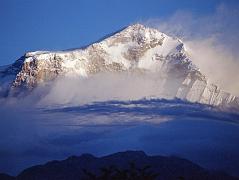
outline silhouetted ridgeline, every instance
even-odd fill
[[[52,161],[42,165],[34,166],[24,170],[16,177],[12,177],[4,174],[0,174],[0,180],[11,180],[15,179],[20,180],[80,180],[78,179],[87,180],[95,179],[108,180],[114,179],[119,180],[131,180],[135,179],[140,180],[146,179],[148,180],[159,179],[169,180],[182,179],[205,180],[203,179],[211,180],[234,180],[239,179],[221,172],[211,172],[187,160],[176,157],[154,156],[149,156],[141,151],[128,151],[117,153],[99,158],[89,154],[84,154],[78,157],[77,156],[73,156],[61,161]]]

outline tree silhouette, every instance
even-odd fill
[[[98,175],[96,175],[92,173],[85,169],[83,169],[83,172],[86,177],[85,180],[137,180],[155,180],[159,175],[150,171],[151,166],[146,166],[142,168],[137,168],[134,162],[130,162],[132,163],[129,163],[129,168],[127,169],[120,169],[114,166],[104,167],[100,169],[100,174]]]

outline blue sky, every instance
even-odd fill
[[[192,13],[196,16],[200,16],[213,13],[218,5],[222,3],[233,5],[239,3],[237,0],[208,0],[206,1],[192,0],[110,0],[0,0],[0,51],[1,55],[0,60],[0,65],[8,64],[14,61],[28,51],[41,50],[59,50],[79,47],[96,40],[107,34],[117,30],[132,23],[143,21],[153,18],[166,18],[178,11],[188,11]]]

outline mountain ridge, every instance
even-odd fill
[[[235,180],[239,178],[234,177],[222,172],[216,171],[210,171],[203,168],[192,162],[185,159],[173,156],[150,156],[146,154],[142,151],[126,151],[112,154],[101,157],[96,157],[90,154],[83,154],[80,156],[71,156],[64,160],[56,161],[58,160],[50,161],[43,165],[39,165],[33,166],[24,170],[14,178],[5,174],[0,174],[0,178],[3,177],[6,179],[21,179],[26,180],[24,179],[32,180],[30,179],[38,180],[45,179],[43,180],[52,179],[112,179],[116,179],[117,176],[119,180],[120,179],[147,179],[146,175],[152,178],[149,179],[180,179],[179,177],[187,179],[210,179]],[[123,178],[122,175],[126,175]],[[134,176],[131,174],[134,173]]]

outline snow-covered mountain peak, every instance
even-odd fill
[[[132,24],[127,27],[129,29],[144,29],[148,28],[144,25],[139,23],[134,23],[136,24]]]
[[[9,92],[24,88],[31,89],[42,83],[47,82],[61,76],[66,76],[70,75],[82,77],[87,77],[102,72],[140,72],[141,74],[145,72],[156,74],[161,83],[159,88],[161,97],[176,97],[194,102],[198,102],[215,105],[228,104],[238,106],[239,102],[238,98],[221,90],[215,84],[209,84],[207,79],[194,64],[188,55],[184,44],[180,39],[169,36],[161,32],[156,29],[150,28],[140,24],[133,24],[121,30],[111,34],[98,41],[85,47],[77,49],[61,51],[36,51],[27,53],[10,66],[0,71],[1,80],[0,83],[1,88],[0,92],[8,90]],[[5,78],[11,75],[12,79],[8,80],[6,84]]]
[[[127,37],[130,40],[134,42],[135,42],[140,45],[141,44],[148,43],[152,41],[161,40],[166,37],[168,36],[165,34],[155,29],[147,27],[141,24],[134,24],[127,27],[121,31],[112,36],[113,38],[117,38],[121,36],[123,37]]]

